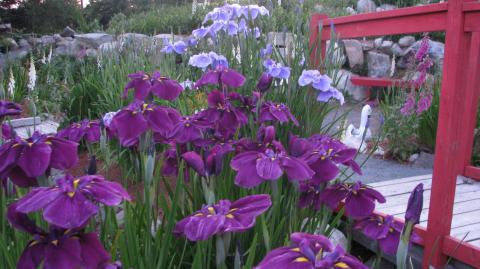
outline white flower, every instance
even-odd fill
[[[102,119],[104,124],[106,127],[110,127],[113,117],[119,112],[117,111],[115,112],[109,112],[104,115]]]
[[[50,46],[49,54],[48,55],[47,59],[47,63],[50,63],[52,59],[52,47]]]
[[[10,97],[13,97],[14,96],[15,88],[15,80],[12,69],[10,67],[10,74],[8,86],[8,92],[10,95]]]
[[[46,60],[45,52],[43,50],[42,53],[42,57],[41,62],[42,64],[46,64],[47,63]]]
[[[32,92],[35,88],[37,76],[36,75],[36,71],[34,62],[33,55],[31,55],[29,72],[28,76],[29,80],[27,86],[29,92]]]

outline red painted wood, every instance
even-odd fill
[[[437,268],[443,268],[447,260],[447,256],[441,251],[444,247],[444,237],[450,234],[456,185],[456,177],[462,173],[464,168],[462,161],[465,155],[464,148],[460,139],[465,127],[463,123],[464,95],[466,94],[464,73],[468,54],[468,39],[464,31],[464,25],[463,0],[449,0],[448,5],[448,12],[447,19],[449,23],[446,32],[445,56],[443,73],[436,144],[436,150],[433,175],[427,233],[425,238],[424,259],[422,269],[428,269],[430,264]]]
[[[478,167],[470,166],[466,166],[463,174],[467,177],[475,180],[480,181],[480,168]]]
[[[446,14],[447,3],[439,3],[417,7],[405,8],[388,11],[355,15],[330,19],[323,22],[322,39],[328,40],[330,31],[330,23],[333,23],[336,31],[342,39],[386,35],[415,33],[439,31],[444,31],[447,25]]]
[[[355,85],[363,86],[376,87],[394,87],[392,86],[401,87],[410,87],[410,83],[404,80],[397,79],[377,78],[367,77],[355,76],[351,76],[350,78],[351,82]]]
[[[480,248],[471,244],[467,242],[463,242],[456,238],[450,236],[446,236],[443,241],[443,253],[447,256],[451,257],[471,266],[474,268],[480,268]]]
[[[466,13],[465,18],[465,26],[464,28],[466,32],[471,32],[480,31],[480,11],[473,11],[475,12],[470,12]],[[479,6],[480,8],[480,3],[476,6]]]
[[[310,32],[309,47],[311,51],[310,52],[310,58],[311,64],[313,67],[317,67],[319,63],[319,61],[317,54],[317,50],[320,42],[322,50],[321,54],[323,58],[325,55],[325,49],[326,40],[322,40],[318,39],[319,37],[319,26],[321,22],[322,21],[328,19],[328,16],[324,14],[313,14],[310,21],[309,28]]]

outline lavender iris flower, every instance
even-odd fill
[[[226,67],[222,65],[218,65],[214,70],[210,70],[203,74],[201,78],[194,84],[196,88],[202,87],[206,85],[214,85],[227,86],[233,88],[237,88],[242,87],[246,79],[243,75],[235,70]]]
[[[262,59],[266,59],[267,58],[271,55],[273,50],[273,46],[271,44],[267,44],[265,48],[261,48],[260,51],[260,55]]]
[[[58,137],[64,138],[78,143],[83,139],[90,143],[99,142],[101,134],[100,129],[100,125],[98,120],[91,120],[85,119],[79,123],[73,123],[68,127],[60,131],[55,135]]]
[[[42,187],[34,188],[31,192],[20,199],[16,204],[16,210],[25,214],[43,209],[43,216],[46,221],[55,226],[67,229],[79,228],[84,227],[91,217],[97,213],[99,208],[95,203],[101,203],[107,206],[115,206],[120,204],[124,200],[132,200],[128,194],[119,183],[105,180],[102,176],[92,175],[75,178],[69,175],[57,179],[56,186],[50,187]]]
[[[22,110],[20,105],[13,102],[8,101],[4,100],[0,100],[0,122],[4,120],[2,119],[7,116],[11,116],[20,115]]]
[[[277,63],[271,59],[268,59],[263,62],[263,65],[266,69],[268,74],[273,77],[275,78],[282,79],[288,79],[290,75],[290,68],[286,67],[279,63]]]
[[[193,36],[197,39],[201,39],[205,37],[210,31],[210,27],[205,27],[201,26],[203,27],[196,29],[192,31]]]
[[[137,144],[141,135],[151,129],[154,133],[158,133],[164,137],[168,137],[174,126],[180,120],[181,116],[176,110],[145,103],[139,101],[135,101],[115,115],[112,120],[112,127],[117,134],[121,144],[126,147],[130,147]]]
[[[190,57],[188,64],[192,66],[200,68],[203,70],[204,70],[213,63],[213,60],[208,53],[199,53],[201,54],[194,55]]]
[[[255,221],[256,217],[268,210],[271,205],[271,200],[269,195],[251,195],[232,202],[228,200],[220,200],[217,204],[209,206],[205,206],[200,210],[178,222],[175,227],[174,234],[178,236],[184,235],[189,241],[201,241],[206,240],[216,234],[221,234],[229,232],[243,232],[251,228],[255,225]]]
[[[161,76],[160,72],[155,71],[151,76],[142,71],[128,75],[130,80],[125,87],[123,97],[126,98],[130,89],[134,89],[135,95],[135,99],[140,100],[145,100],[151,93],[156,96],[162,99],[166,100],[171,101],[175,99],[179,96],[183,89],[178,82],[169,78]]]
[[[30,138],[24,139],[17,137],[0,146],[0,178],[10,178],[15,185],[22,187],[28,187],[37,185],[36,177],[44,175],[52,168],[63,170],[73,167],[78,161],[77,151],[78,143],[55,137],[42,135],[36,131]]]
[[[403,228],[403,224],[395,220],[394,220],[393,216],[388,215],[386,216],[372,215],[372,216],[365,218],[361,220],[357,221],[354,228],[360,230],[369,238],[373,240],[377,240],[379,246],[382,251],[387,254],[391,255],[395,255],[397,251],[400,239],[400,236]],[[412,233],[411,240],[413,242],[418,242],[420,238],[416,233]]]
[[[289,179],[295,181],[302,181],[310,179],[314,173],[303,160],[287,155],[283,147],[279,142],[274,140],[275,136],[275,130],[273,126],[269,126],[265,128],[265,135],[263,141],[257,144],[258,148],[238,154],[231,160],[231,166],[233,170],[238,171],[234,182],[239,186],[249,188],[255,187],[264,181],[278,180],[285,172]]]
[[[337,209],[341,202],[344,202],[345,210],[345,215],[352,218],[362,218],[370,215],[373,213],[375,206],[375,201],[382,203],[386,201],[383,195],[377,191],[364,185],[359,181],[355,183],[338,183],[327,187],[320,195],[320,200],[333,210]]]
[[[339,100],[342,105],[344,102],[344,97],[342,93],[333,87],[331,86],[332,80],[326,75],[321,75],[318,70],[304,70],[298,80],[299,85],[303,87],[311,84],[314,89],[318,91],[318,95],[317,100],[323,102],[328,102],[332,98]]]
[[[198,40],[194,38],[190,38],[189,40],[188,38],[187,45],[190,47],[194,47],[198,44]]]
[[[97,268],[101,269],[114,268],[110,263],[111,258],[109,254],[102,245],[96,233],[87,233],[77,229],[69,230],[53,227],[47,232],[40,228],[25,214],[17,211],[17,205],[13,204],[9,206],[7,213],[7,218],[12,225],[17,229],[31,234],[34,238],[27,245],[18,261],[17,268],[22,269],[31,269],[38,268],[42,264],[44,268],[78,268],[93,269]]]
[[[334,247],[327,237],[321,235],[317,235],[302,233],[293,233],[290,237],[292,245],[275,249],[268,253],[260,263],[253,269],[344,269],[348,268],[355,269],[369,269],[355,258],[347,254],[340,246]]]
[[[299,123],[295,117],[291,113],[289,107],[284,104],[283,103],[279,104],[274,103],[270,101],[268,101],[262,104],[259,118],[260,122],[273,121],[284,123],[291,121],[297,126],[299,126]]]

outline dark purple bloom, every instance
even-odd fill
[[[190,167],[196,171],[200,176],[205,176],[205,164],[201,156],[197,153],[193,151],[191,151],[183,154],[182,153],[182,157]]]
[[[168,148],[168,149],[164,151],[162,155],[163,161],[161,169],[162,174],[165,176],[177,176],[178,172],[178,161],[177,154],[176,150],[174,146],[172,146]]]
[[[208,128],[212,125],[210,121],[206,119],[204,113],[197,113],[191,116],[181,117],[179,121],[174,125],[172,132],[172,137],[176,142],[181,144],[194,141],[202,138],[202,132]]]
[[[204,111],[205,116],[215,127],[222,135],[226,136],[233,135],[240,126],[245,125],[248,121],[248,119],[241,109],[239,109],[232,104],[230,95],[226,98],[223,93],[217,90],[213,90],[208,96],[208,102],[209,108]]]
[[[11,116],[20,115],[22,111],[20,105],[13,102],[8,101],[4,100],[0,100],[0,122],[2,121],[4,117],[9,116]]]
[[[290,137],[289,144],[291,155],[297,157],[306,161],[311,169],[314,170],[315,174],[312,178],[312,182],[316,184],[324,183],[333,179],[338,175],[340,171],[338,165],[342,164],[350,167],[356,173],[361,174],[361,170],[357,163],[353,159],[357,153],[357,149],[349,148],[338,140],[322,135],[315,135],[307,139],[304,139],[293,136]]]
[[[340,246],[334,247],[327,237],[320,235],[315,235],[303,233],[293,233],[290,238],[291,242],[291,246],[277,248],[268,253],[267,256],[253,269],[345,269],[349,268],[354,269],[366,269],[368,268],[355,258],[349,255]]]
[[[16,204],[16,210],[22,213],[28,213],[40,210],[43,210],[43,216],[46,221],[55,226],[67,229],[78,228],[83,227],[89,220],[94,215],[98,212],[98,206],[94,203],[101,203],[107,206],[115,206],[120,204],[123,199],[130,200],[130,196],[128,194],[119,183],[104,180],[103,176],[92,175],[75,178],[69,175],[57,179],[57,185],[52,187],[43,187],[35,188],[28,194],[20,199]]]
[[[23,139],[17,137],[0,146],[0,178],[10,178],[12,182],[21,187],[28,187],[37,185],[36,177],[44,175],[51,168],[63,170],[73,167],[78,161],[77,151],[78,143],[60,138],[42,135],[36,132],[29,139]]]
[[[408,202],[407,209],[405,216],[405,222],[410,222],[414,224],[418,224],[420,219],[421,214],[423,207],[423,191],[424,191],[422,182],[415,187],[415,188],[410,195]]]
[[[379,246],[382,251],[387,254],[394,255],[396,254],[398,247],[401,233],[403,228],[403,224],[395,220],[394,220],[393,216],[386,215],[385,217],[377,215],[374,215],[358,221],[355,226],[355,228],[360,230],[369,238],[373,240],[377,240]],[[413,232],[411,239],[414,242],[418,241],[419,237]]]
[[[218,85],[222,87],[227,86],[233,88],[238,88],[242,86],[246,80],[244,76],[238,72],[232,69],[230,69],[222,65],[218,65],[215,69],[209,70],[205,73],[202,76],[195,84],[196,88],[202,87],[206,85]]]
[[[127,107],[116,113],[112,120],[111,127],[115,130],[122,145],[128,147],[132,146],[138,143],[140,136],[149,130],[155,132],[167,137],[172,130],[176,121],[180,120],[180,115],[176,110],[145,103],[139,101],[135,101]]]
[[[309,182],[301,182],[299,188],[300,192],[299,203],[300,208],[304,208],[311,207],[316,210],[320,210],[322,203],[320,196],[322,190],[320,185]]]
[[[123,95],[125,98],[128,94],[129,89],[134,89],[135,93],[135,99],[144,101],[149,95],[151,93],[159,98],[171,101],[177,98],[183,89],[180,84],[176,81],[169,78],[163,76],[156,70],[151,76],[142,71],[128,75],[130,80],[125,87]]]
[[[333,210],[337,209],[341,205],[339,204],[344,201],[345,213],[346,216],[354,218],[360,218],[368,216],[373,213],[375,206],[375,201],[381,203],[385,203],[385,197],[377,191],[372,189],[358,181],[355,183],[339,183],[329,186],[320,193],[320,200]]]
[[[232,202],[228,200],[220,200],[217,204],[209,206],[205,206],[200,210],[178,222],[175,227],[174,231],[175,235],[179,236],[184,235],[188,240],[193,241],[208,240],[212,235],[230,232],[243,232],[253,227],[257,216],[265,212],[271,205],[271,200],[269,195],[251,195]]]
[[[67,230],[56,227],[51,227],[48,233],[40,228],[25,214],[17,211],[17,204],[13,204],[9,206],[7,213],[7,218],[14,228],[30,234],[34,237],[27,245],[22,254],[17,265],[18,269],[36,269],[43,263],[43,268],[83,268],[87,269],[108,268],[109,263],[111,258],[109,254],[103,247],[96,233],[85,233],[81,230],[75,229],[71,230]]]
[[[285,123],[289,121],[291,121],[297,126],[299,126],[297,119],[291,114],[289,107],[282,103],[281,104],[270,102],[272,101],[268,101],[264,103],[263,104],[260,111],[260,122],[271,121],[277,121],[281,123]]]
[[[283,147],[278,141],[274,141],[275,133],[273,126],[270,126],[265,129],[265,137],[262,143],[258,146],[257,150],[252,150],[241,153],[237,155],[232,159],[231,164],[232,169],[238,172],[235,178],[235,183],[239,186],[249,188],[254,187],[267,180],[277,180],[285,172],[290,180],[299,181],[310,179],[314,173],[303,160],[287,155]]]
[[[10,125],[6,123],[2,123],[1,125],[0,140],[4,140],[3,141],[11,139],[15,137],[15,132],[11,126],[12,125]]]
[[[270,88],[273,81],[273,77],[267,73],[263,73],[258,82],[257,83],[256,88],[259,92],[263,93],[267,92]]]
[[[100,124],[98,120],[91,120],[85,119],[79,123],[73,123],[68,127],[58,132],[56,136],[58,137],[65,138],[72,141],[76,142],[80,142],[84,137],[87,142],[91,143],[98,142],[100,139],[101,133],[100,128]]]

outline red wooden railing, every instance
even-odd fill
[[[311,62],[318,63],[314,57],[319,43],[325,56],[325,43],[330,38],[331,24],[335,26],[335,31],[340,38],[354,38],[439,31],[446,31],[446,41],[439,113],[439,119],[436,143],[436,150],[428,222],[427,227],[415,227],[423,239],[420,244],[424,246],[423,269],[428,269],[431,264],[437,269],[442,268],[450,257],[480,269],[480,248],[450,236],[457,175],[462,175],[480,180],[480,169],[470,165],[480,90],[480,2],[472,0],[449,0],[448,2],[381,12],[334,18],[330,18],[322,14],[313,14],[310,24],[310,44],[314,49]]]

